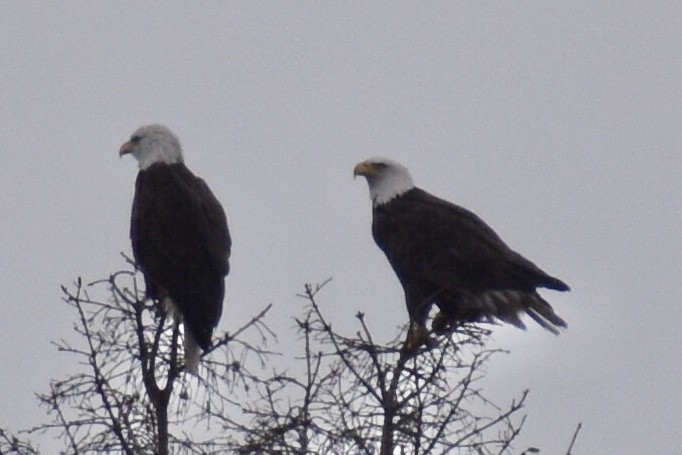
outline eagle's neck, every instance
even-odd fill
[[[379,179],[370,179],[369,181],[370,197],[375,207],[385,204],[415,187],[409,174],[403,173],[395,173],[397,174],[386,175]]]
[[[138,156],[139,170],[146,170],[155,163],[172,164],[177,164],[183,162],[181,151],[179,149],[169,150],[159,147],[153,147],[147,152]]]

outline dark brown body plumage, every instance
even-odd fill
[[[229,272],[229,258],[231,243],[225,214],[220,204],[204,181],[196,176],[182,163],[169,164],[156,163],[138,173],[131,220],[131,241],[135,260],[144,275],[148,297],[158,299],[168,296],[175,302],[183,318],[185,329],[190,331],[201,348],[206,351],[210,346],[212,333],[221,316],[224,293],[224,278]]]
[[[509,248],[492,229],[473,213],[415,187],[383,204],[374,207],[372,230],[375,241],[385,253],[404,287],[410,320],[420,326],[424,326],[431,304],[437,304],[441,312],[433,323],[434,330],[441,331],[463,322],[489,321],[496,318],[524,328],[517,314],[524,311],[545,328],[556,333],[556,327],[566,327],[565,323],[535,290],[540,287],[564,291],[570,289],[564,282],[547,274],[531,262]]]

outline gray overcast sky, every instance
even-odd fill
[[[270,325],[284,335],[302,302],[293,295],[306,283],[335,277],[321,297],[337,329],[355,330],[353,313],[364,310],[371,328],[388,339],[406,316],[400,284],[370,236],[370,206],[365,182],[351,178],[354,163],[371,155],[389,156],[408,165],[418,186],[476,211],[513,247],[572,286],[571,294],[544,293],[570,328],[557,338],[532,325],[526,333],[512,328],[495,329],[495,343],[513,352],[491,362],[487,390],[502,404],[530,387],[529,417],[518,448],[534,443],[550,454],[565,450],[576,422],[584,423],[575,454],[678,453],[682,440],[681,260],[682,184],[682,6],[676,1],[572,2],[282,2],[204,3],[72,2],[5,2],[0,19],[0,144],[3,155],[0,183],[0,236],[2,308],[0,323],[0,425],[19,430],[44,419],[33,394],[47,389],[48,380],[72,369],[68,357],[56,354],[49,341],[70,336],[74,314],[61,303],[59,287],[82,275],[86,281],[101,278],[124,266],[118,252],[130,252],[127,228],[137,166],[133,159],[118,160],[117,149],[141,123],[164,122],[182,138],[187,165],[207,180],[226,208],[235,244],[221,329],[234,328],[270,301],[276,304]]]

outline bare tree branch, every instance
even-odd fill
[[[578,424],[572,438],[571,442],[567,451],[566,455],[571,455],[571,454],[579,433],[582,427],[582,423],[578,423]]]
[[[366,454],[431,454],[458,451],[487,454],[507,453],[512,441],[518,436],[525,417],[514,418],[524,405],[527,391],[504,410],[490,403],[476,386],[483,373],[483,366],[493,355],[502,351],[485,349],[486,331],[470,326],[441,339],[439,345],[425,349],[416,356],[401,347],[405,329],[386,345],[377,343],[361,312],[356,315],[360,326],[355,336],[349,337],[336,332],[324,315],[316,299],[319,292],[330,280],[318,285],[306,285],[302,295],[308,305],[305,315],[295,320],[303,343],[305,374],[299,379],[278,373],[264,383],[260,401],[247,410],[254,418],[254,429],[239,453],[296,454],[312,453],[323,454],[351,453]],[[325,368],[330,374],[321,373]]]
[[[294,350],[280,354],[266,346],[277,337],[264,322],[271,304],[229,333],[218,334],[212,347],[204,353],[196,376],[184,371],[180,326],[162,310],[158,302],[146,300],[138,287],[135,270],[123,270],[84,286],[79,278],[71,290],[63,286],[64,300],[76,313],[75,340],[56,341],[57,350],[72,357],[74,369],[66,378],[50,381],[48,393],[37,395],[52,420],[25,431],[29,434],[40,432],[58,436],[68,454],[159,454],[201,455],[226,453],[294,455],[351,453],[369,455],[469,453],[481,455],[509,454],[525,423],[524,409],[528,391],[502,408],[489,401],[479,385],[487,362],[504,351],[486,348],[487,331],[472,325],[462,326],[414,353],[404,349],[405,326],[387,343],[378,342],[362,312],[357,312],[358,330],[351,336],[336,332],[317,301],[319,292],[331,281],[304,286],[302,314],[294,320],[300,343]],[[0,454],[38,454],[37,450],[0,428]],[[286,362],[283,372],[274,366],[273,358]],[[570,455],[580,429],[578,424],[568,451]],[[537,453],[538,449],[529,446],[522,454]]]

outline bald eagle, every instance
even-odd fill
[[[184,165],[180,141],[169,129],[161,125],[141,126],[120,149],[119,155],[131,154],[140,162],[132,209],[130,233],[134,258],[144,277],[147,297],[160,301],[164,310],[173,314],[184,326],[185,368],[192,372],[196,371],[202,350],[207,351],[211,345],[211,336],[221,317],[224,294],[224,277],[228,274],[231,240],[224,210],[205,182]]]
[[[440,311],[432,320],[432,330],[437,333],[444,333],[464,322],[491,322],[496,319],[526,328],[518,315],[524,312],[546,329],[557,335],[559,327],[567,327],[566,323],[535,290],[540,287],[568,292],[569,286],[562,281],[549,275],[507,246],[497,234],[475,214],[463,208],[434,196],[414,185],[407,169],[399,163],[381,157],[357,163],[353,174],[366,177],[373,206],[372,234],[376,242],[386,255],[403,287],[411,323],[405,348],[413,352],[430,341],[425,326],[431,306],[436,304]]]

